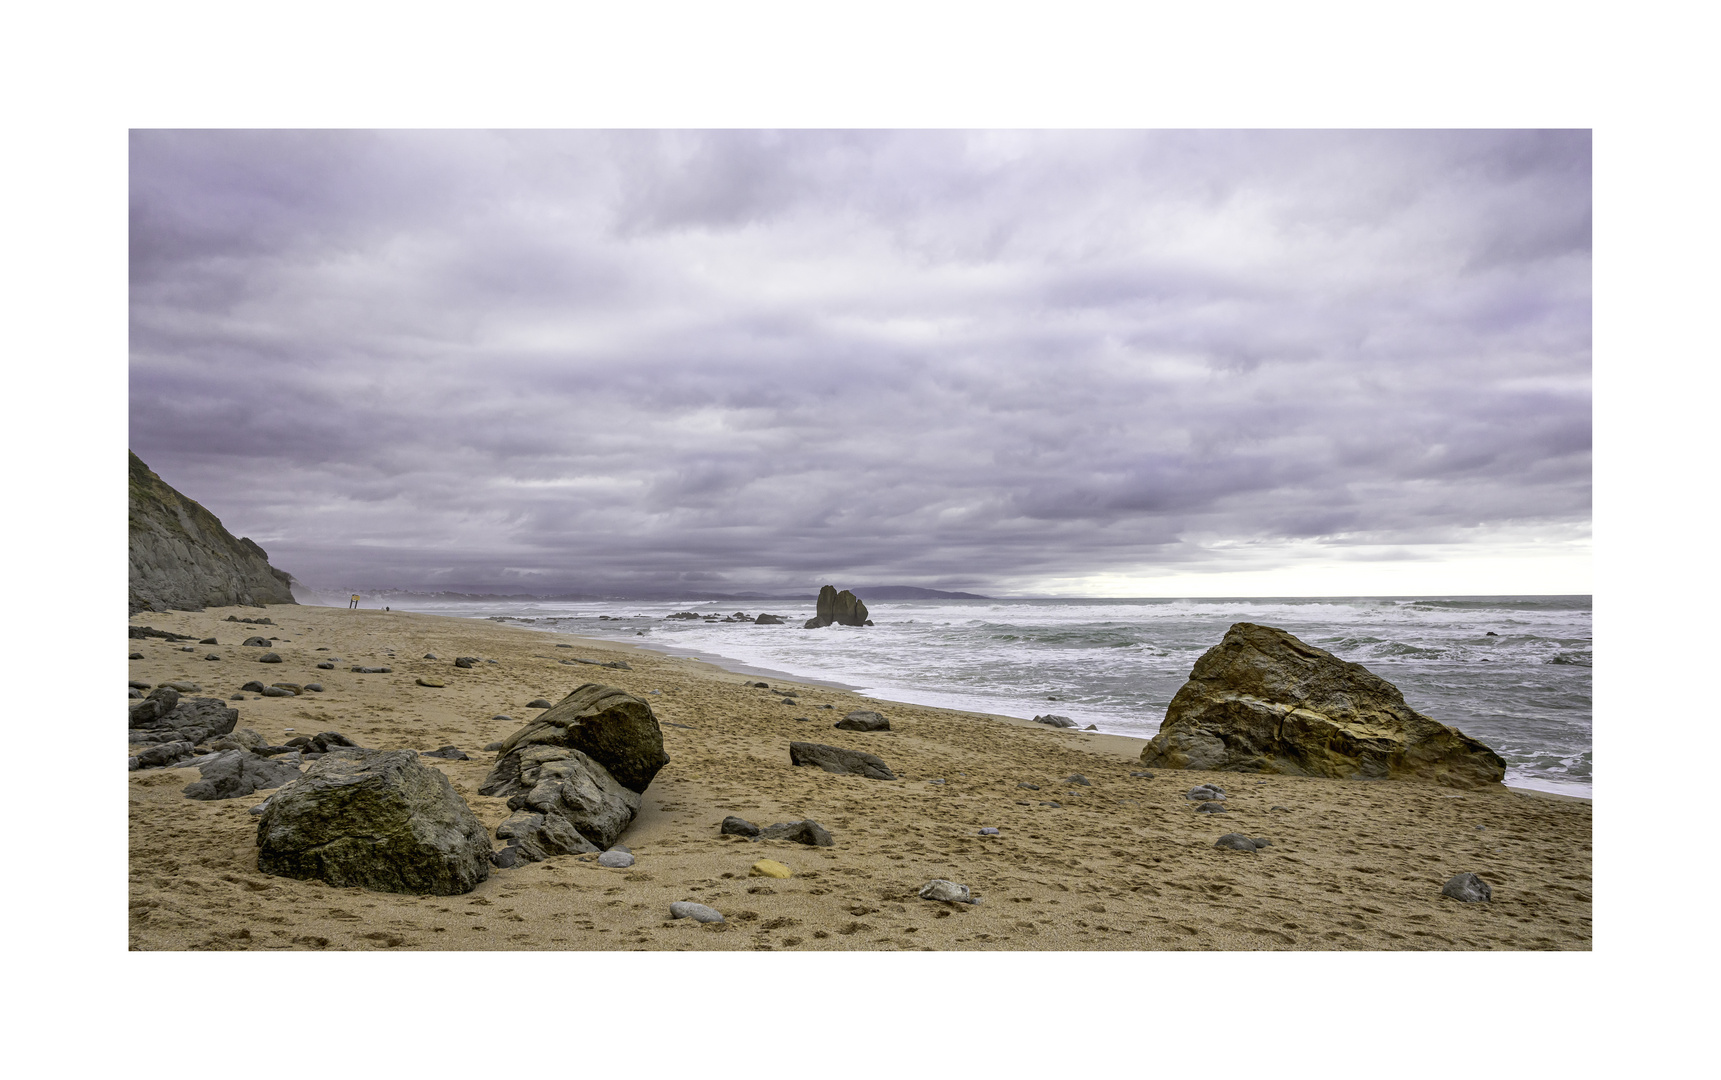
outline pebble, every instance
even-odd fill
[[[303,686],[304,690],[315,692],[323,692],[324,688],[322,684],[318,683],[308,683]]]
[[[600,866],[611,868],[625,868],[633,866],[636,858],[630,853],[612,849],[601,854],[597,861]]]
[[[141,699],[145,697],[145,692],[134,687],[128,690],[128,697],[131,698]]]
[[[1039,784],[1037,785],[1025,782],[1019,782],[1016,787],[1031,790],[1040,790]]]
[[[1230,833],[1222,836],[1213,844],[1217,848],[1252,853],[1256,853],[1257,845],[1255,841],[1241,834]]]
[[[430,653],[425,653],[422,658],[429,660],[434,660],[438,659],[437,655]]]
[[[786,879],[792,877],[792,871],[785,865],[775,860],[769,859],[761,859],[754,863],[749,871],[749,876],[761,876],[782,879]]]
[[[133,660],[139,660],[144,658],[144,655],[140,652],[133,652],[129,654],[128,659]]]
[[[1129,774],[1133,778],[1145,778],[1150,779],[1154,777],[1154,774],[1150,771],[1134,771]]]
[[[1269,808],[1270,812],[1278,811],[1279,812],[1290,812],[1289,809],[1283,806],[1275,805]]]
[[[993,836],[997,835],[1001,835],[999,827],[984,827],[979,830],[979,835],[989,835]]]
[[[724,818],[720,827],[720,835],[724,834],[746,836],[758,836],[761,831],[759,827],[743,818],[731,815]]]
[[[258,658],[258,663],[281,663],[282,659],[276,652],[266,652]]]
[[[1211,785],[1204,784],[1191,788],[1185,798],[1194,801],[1207,801],[1212,800],[1217,801],[1226,799],[1226,795],[1219,789]]]
[[[725,920],[721,913],[706,905],[688,901],[677,901],[670,905],[671,919],[691,918],[700,923],[723,923]]]
[[[326,661],[322,661],[316,664],[316,667],[320,669],[333,670],[335,666],[332,662]]]
[[[1206,802],[1196,806],[1196,812],[1212,814],[1229,812],[1226,808],[1215,803],[1211,802]]]
[[[1056,801],[1041,801],[1038,805],[1056,808],[1062,808],[1062,804]]]
[[[129,687],[146,691],[152,689],[152,684],[142,681],[133,680],[128,682]]]
[[[929,784],[936,785],[944,785],[946,782],[946,780],[941,778],[939,779],[935,779],[928,781]]]
[[[500,741],[494,741],[484,746],[483,750],[487,752],[495,752],[501,750],[503,743]]]
[[[552,707],[552,703],[542,698],[538,698],[528,703],[526,707],[530,708],[547,709]]]
[[[416,679],[416,684],[423,687],[438,688],[443,688],[447,684],[441,680],[429,677],[421,676]]]
[[[280,687],[270,686],[266,686],[260,692],[263,697],[295,697],[294,692]]]

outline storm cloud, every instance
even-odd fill
[[[650,587],[801,590],[830,579],[1014,592],[1245,565],[1268,568],[1295,557],[1423,559],[1545,544],[1587,551],[1591,508],[1591,146],[1588,132],[330,132],[138,131],[131,136],[131,446],[152,468],[311,585],[617,591]]]

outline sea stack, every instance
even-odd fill
[[[851,626],[869,625],[868,611],[864,603],[849,590],[837,591],[834,586],[828,584],[822,587],[818,597],[815,617],[805,623],[803,628],[819,628],[835,623]]]
[[[1487,746],[1406,706],[1400,690],[1360,665],[1342,660],[1279,629],[1239,622],[1194,664],[1189,680],[1174,696],[1160,730],[1140,755],[1144,766],[1368,779],[1417,779],[1466,788],[1502,782],[1505,762]]]
[[[235,538],[209,510],[175,490],[144,464],[135,453],[129,453],[129,615],[142,611],[201,610],[211,606],[294,604],[288,574],[270,566],[265,550],[248,538]]]

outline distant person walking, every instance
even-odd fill
[[[356,609],[358,605],[360,598],[359,594],[350,594],[349,610]]]

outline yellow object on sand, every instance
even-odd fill
[[[786,879],[792,877],[792,871],[782,863],[769,859],[761,859],[752,866],[749,872],[749,876],[764,876],[774,878]]]
[[[428,687],[438,688],[445,687],[446,683],[438,679],[427,677],[420,677],[416,680],[418,685]]]

